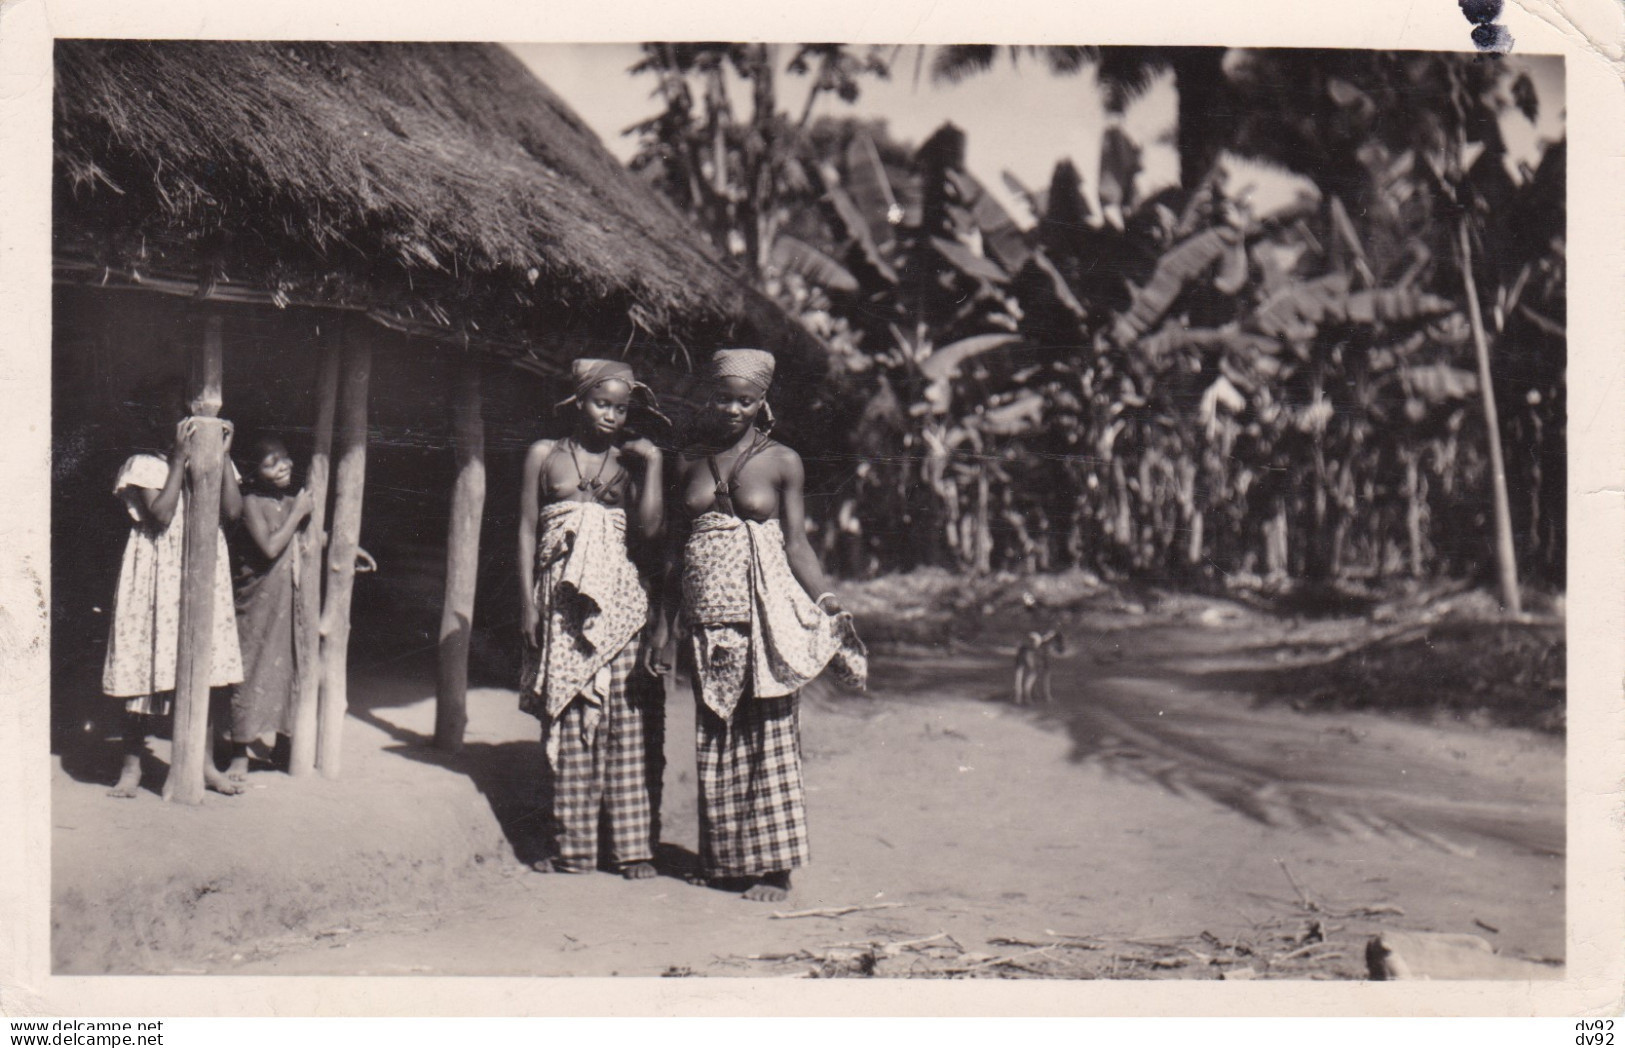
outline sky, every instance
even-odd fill
[[[1091,73],[1056,77],[1035,60],[1013,65],[1002,56],[991,71],[956,84],[939,83],[930,77],[931,48],[897,47],[889,80],[864,77],[861,96],[852,105],[826,94],[817,102],[816,115],[885,118],[893,138],[916,146],[949,119],[967,133],[967,166],[1024,227],[1032,218],[1000,177],[1007,170],[1033,190],[1046,188],[1057,161],[1070,158],[1084,178],[1086,196],[1094,200],[1101,134],[1110,122]],[[659,111],[652,77],[627,75],[640,54],[637,44],[509,44],[530,69],[570,104],[622,162],[633,155],[637,141],[622,131]],[[1138,190],[1142,199],[1178,181],[1178,156],[1169,139],[1176,120],[1176,95],[1169,79],[1158,80],[1122,117],[1122,127],[1143,151]],[[1509,166],[1538,156],[1538,141],[1562,136],[1564,92],[1561,59],[1514,55],[1508,59],[1529,69],[1541,101],[1540,121],[1533,125],[1514,111],[1502,124],[1512,155]],[[1232,190],[1247,189],[1254,208],[1264,213],[1296,196],[1298,181],[1257,165],[1240,165],[1233,175]],[[799,114],[809,77],[779,76],[780,106]],[[787,61],[792,48],[780,45],[780,61]],[[740,96],[736,104],[748,111],[748,96]]]

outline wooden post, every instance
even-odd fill
[[[466,701],[469,653],[478,566],[479,543],[485,491],[484,436],[481,409],[481,381],[479,360],[470,357],[462,366],[451,403],[452,442],[457,468],[450,507],[444,602],[439,634],[435,734],[435,747],[451,753],[461,749],[467,722]]]
[[[305,483],[314,504],[312,516],[299,538],[300,582],[296,645],[298,687],[294,717],[289,770],[293,776],[307,775],[315,771],[319,730],[319,699],[321,679],[321,606],[326,508],[340,365],[340,341],[329,334],[330,328],[321,333],[316,393],[317,404],[312,453]]]
[[[184,516],[184,536],[172,756],[162,795],[164,799],[193,804],[203,801],[207,755],[210,751],[208,733],[219,522],[223,460],[224,427],[218,416],[222,405],[222,318],[215,313],[206,318],[203,342],[193,350],[189,391],[192,428],[184,443],[188,459]]]
[[[1460,261],[1468,303],[1468,314],[1476,352],[1480,387],[1491,463],[1495,540],[1499,581],[1503,608],[1515,616],[1521,615],[1521,598],[1518,581],[1505,466],[1490,364],[1490,355],[1473,271],[1468,220],[1464,215],[1458,225]]]
[[[332,531],[328,547],[326,592],[321,620],[321,680],[317,766],[324,777],[337,778],[341,768],[343,727],[347,711],[347,657],[352,589],[362,516],[366,456],[368,397],[372,346],[354,322],[345,324],[342,353],[342,390],[337,427],[337,456]]]

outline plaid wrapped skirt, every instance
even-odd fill
[[[664,695],[662,685],[638,666],[641,634],[626,644],[610,663],[612,681],[598,724],[587,730],[587,703],[578,697],[556,718],[543,720],[544,770],[540,803],[547,816],[547,853],[564,872],[592,872],[600,857],[600,824],[607,830],[607,859],[616,867],[652,859],[659,832],[659,812],[664,764]]]
[[[700,863],[706,877],[750,877],[797,868],[809,862],[799,731],[799,692],[776,698],[745,697],[735,709],[731,721],[724,721],[697,695],[697,762],[699,785]]]

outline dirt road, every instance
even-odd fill
[[[1007,703],[1008,648],[996,637],[962,651],[876,658],[869,696],[809,695],[803,719],[814,863],[799,874],[789,906],[757,905],[668,876],[634,885],[608,875],[537,876],[516,865],[498,884],[439,912],[351,927],[247,956],[213,970],[244,973],[631,974],[807,974],[867,942],[935,941],[876,953],[857,968],[882,974],[938,973],[1212,977],[1223,971],[1298,977],[1356,977],[1364,972],[1359,947],[1380,926],[1481,934],[1504,953],[1555,962],[1563,957],[1563,747],[1557,737],[1480,725],[1420,723],[1361,713],[1305,713],[1256,702],[1248,687],[1259,673],[1279,672],[1286,637],[1235,621],[1216,625],[1165,624],[1083,632],[1075,653],[1057,664],[1054,705],[1026,711]],[[695,849],[692,707],[685,694],[671,696],[665,820],[668,859],[681,866]],[[775,911],[870,906],[842,917],[775,918]],[[1026,948],[1042,952],[1032,963],[986,964]]]

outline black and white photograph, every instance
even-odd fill
[[[1059,42],[728,42],[57,37],[51,44],[48,336],[48,619],[48,971],[51,976],[434,976],[991,982],[1556,983],[1575,975],[1571,653],[1575,428],[1570,403],[1570,140],[1574,56],[1523,45],[1486,5],[1443,4],[1460,29],[1456,50]]]

